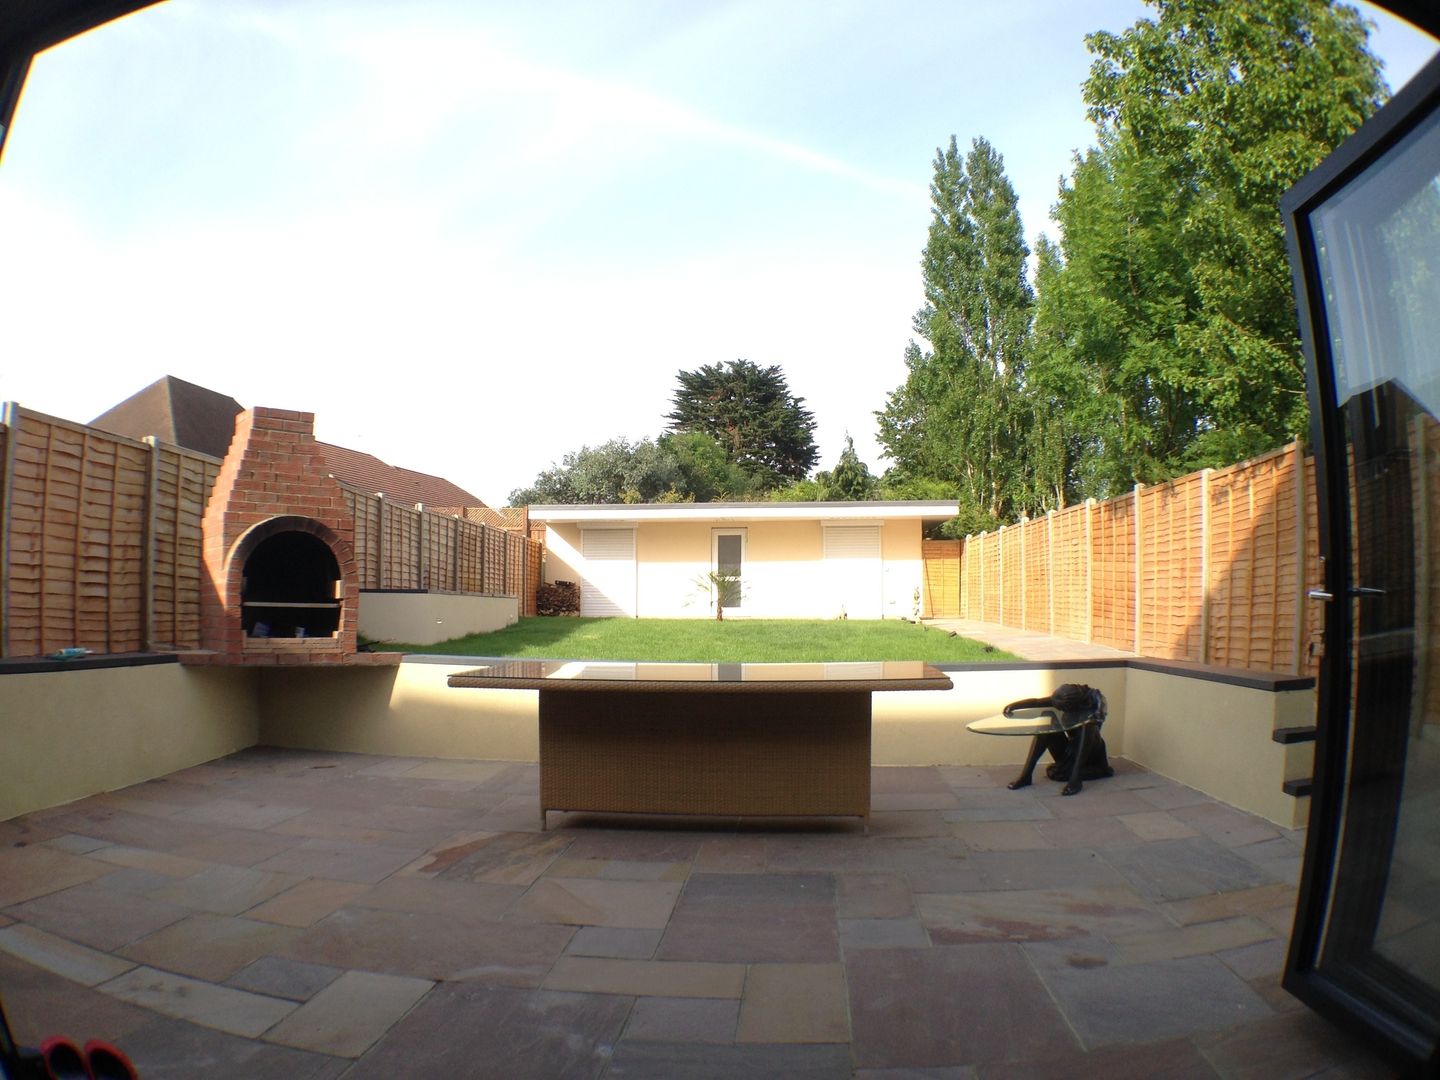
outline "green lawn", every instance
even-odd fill
[[[657,619],[530,617],[494,633],[472,635],[429,646],[392,643],[371,645],[376,650],[455,655],[568,659],[716,662],[780,662],[918,660],[934,662],[986,662],[1018,659],[1007,652],[936,629],[928,629],[904,621],[770,620]]]

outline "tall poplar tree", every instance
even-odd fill
[[[984,138],[977,138],[963,160],[953,135],[947,148],[937,151],[931,188],[932,219],[922,261],[925,303],[914,318],[913,331],[929,348],[912,341],[906,351],[907,381],[889,395],[885,409],[878,413],[880,440],[893,464],[891,482],[935,481],[955,485],[964,519],[1005,521],[1025,496],[1025,405],[1021,398],[1025,350],[1033,295],[1025,274],[1026,248],[1014,190],[1005,174],[1001,156]]]
[[[1158,13],[1119,34],[1095,33],[1085,39],[1095,59],[1083,91],[1097,144],[1077,160],[1056,207],[1063,267],[1041,282],[1032,379],[1060,397],[1074,459],[1070,482],[1081,494],[1101,496],[1204,466],[1230,463],[1304,434],[1308,425],[1302,358],[1278,201],[1284,191],[1317,164],[1377,107],[1384,93],[1377,60],[1366,50],[1367,25],[1353,8],[1326,0],[1148,0]]]

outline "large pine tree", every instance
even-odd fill
[[[763,490],[777,487],[788,481],[806,477],[819,458],[814,438],[815,422],[812,412],[790,390],[780,366],[761,367],[746,359],[720,364],[705,365],[693,371],[679,371],[672,410],[667,416],[670,433],[701,432],[713,438],[724,448],[729,462],[743,470]]]

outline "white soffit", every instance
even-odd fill
[[[942,521],[954,517],[958,511],[955,503],[939,501],[891,501],[887,502],[797,503],[682,503],[672,504],[532,505],[529,510],[531,520],[552,524],[604,525],[637,524],[652,522],[685,522],[713,525],[731,523],[773,521],[818,521],[826,523],[876,523],[886,520]]]

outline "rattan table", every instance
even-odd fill
[[[545,829],[549,810],[709,816],[859,816],[868,825],[870,812],[871,694],[877,690],[944,690],[953,686],[946,674],[923,662],[760,664],[725,664],[508,661],[449,676],[449,686],[539,690],[540,820]]]

